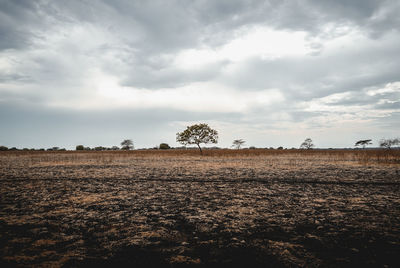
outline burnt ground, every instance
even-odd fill
[[[400,165],[362,164],[348,160],[342,161],[329,159],[311,158],[300,160],[296,157],[282,156],[278,159],[263,157],[222,158],[214,157],[137,157],[116,159],[44,158],[37,156],[3,156],[0,161],[0,266],[53,266],[76,267],[99,266],[168,266],[172,267],[197,266],[297,267],[331,266],[400,267]]]

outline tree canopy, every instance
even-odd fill
[[[304,142],[300,145],[300,149],[312,149],[314,146],[313,142],[311,138],[306,138]]]
[[[395,138],[391,139],[383,139],[379,141],[379,146],[383,148],[390,149],[391,149],[392,146],[399,145],[400,143],[400,139],[398,138]]]
[[[195,144],[197,145],[199,149],[201,154],[202,154],[202,150],[200,146],[200,144],[216,143],[218,142],[218,132],[215,130],[211,128],[206,124],[204,123],[200,123],[202,124],[195,124],[191,126],[189,126],[182,132],[178,132],[176,135],[176,141],[184,145],[191,144]]]
[[[356,148],[358,146],[363,146],[363,148],[367,147],[365,146],[368,145],[372,144],[371,139],[366,139],[368,140],[360,140],[355,143]]]
[[[121,149],[126,150],[130,150],[134,148],[133,141],[131,139],[127,139],[121,142],[121,147],[122,145]]]
[[[237,139],[233,141],[233,144],[232,147],[233,145],[236,149],[240,149],[241,147],[245,142],[243,139]]]

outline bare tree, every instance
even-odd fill
[[[121,149],[124,150],[129,150],[134,149],[134,145],[132,140],[130,139],[125,139],[127,140],[123,140],[121,143],[121,147],[122,145]]]
[[[383,148],[390,149],[391,149],[392,146],[399,145],[400,143],[400,139],[398,138],[395,138],[391,139],[381,139],[379,142],[379,146]]]
[[[313,142],[311,138],[306,138],[304,142],[300,145],[300,149],[312,149],[314,146]]]
[[[231,145],[237,149],[240,149],[241,147],[245,142],[243,139],[237,139],[233,141],[233,145]]]
[[[194,124],[196,125],[189,126],[182,132],[176,134],[176,141],[184,145],[191,144],[195,144],[197,145],[199,149],[201,154],[202,154],[202,150],[200,146],[200,144],[217,143],[218,141],[218,132],[215,130],[210,128],[207,124],[203,123],[201,124]]]
[[[361,147],[362,145],[363,149],[367,146],[365,145],[369,145],[372,144],[371,139],[366,139],[368,140],[360,140],[355,143],[355,145],[356,147],[360,145]]]

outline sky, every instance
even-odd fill
[[[118,146],[123,139],[133,139],[136,148],[153,147],[165,142],[172,146],[180,146],[176,141],[176,133],[195,123],[206,123],[219,132],[219,147],[231,147],[233,139],[245,139],[245,146],[297,148],[309,136],[319,148],[353,147],[355,142],[362,139],[372,139],[375,147],[380,139],[400,137],[400,0],[295,0],[291,1],[221,0],[113,0],[50,1],[20,0],[0,0],[0,144],[10,147],[47,148],[55,146],[72,149],[79,144],[87,146]]]

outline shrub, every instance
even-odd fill
[[[77,145],[76,148],[77,152],[79,150],[84,150],[85,149],[83,145]]]
[[[170,149],[170,146],[166,143],[162,143],[159,145],[159,149]]]
[[[0,146],[0,151],[7,151],[8,149],[8,147],[4,146]]]

